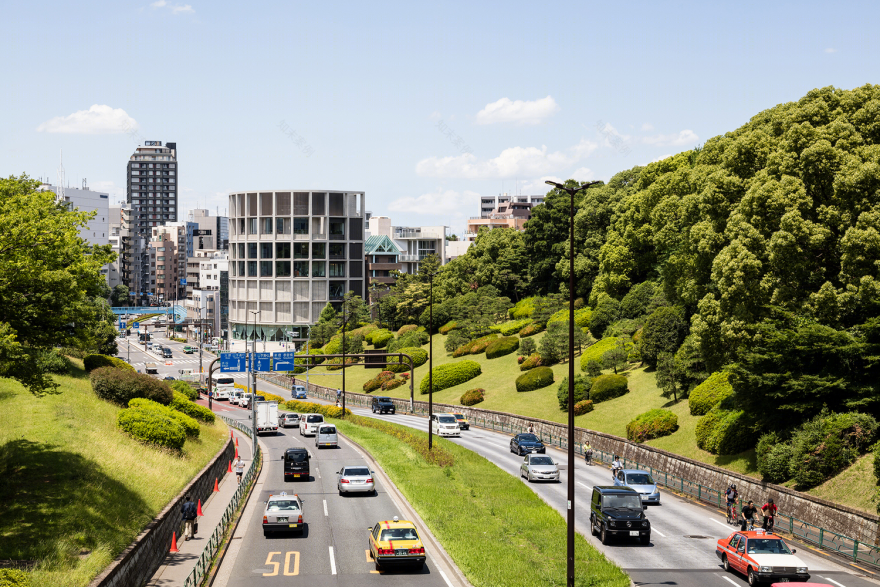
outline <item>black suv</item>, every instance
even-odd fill
[[[650,524],[644,513],[644,508],[642,504],[640,494],[632,488],[620,486],[594,486],[592,495],[590,520],[592,536],[599,535],[602,543],[607,544],[612,537],[638,537],[641,543],[646,545],[650,543]]]
[[[372,397],[372,413],[385,413],[387,412],[391,414],[395,414],[395,407],[392,401],[389,397]]]
[[[300,479],[308,481],[310,477],[310,469],[309,462],[310,456],[306,449],[302,448],[288,448],[282,457],[285,481],[296,479]]]

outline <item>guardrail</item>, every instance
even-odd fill
[[[184,587],[198,587],[210,568],[214,557],[243,499],[248,493],[253,482],[254,482],[262,460],[262,454],[258,444],[256,456],[252,461],[239,486],[232,498],[219,522],[207,543],[194,568],[185,581]],[[223,415],[219,415],[227,424],[237,429],[251,438],[251,429]]]

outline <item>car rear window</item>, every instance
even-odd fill
[[[640,485],[654,485],[653,480],[650,475],[641,473],[627,475],[626,480],[627,484]]]
[[[299,504],[294,500],[278,500],[272,501],[268,504],[268,511],[282,511],[299,510]]]
[[[306,453],[302,452],[294,452],[290,453],[287,453],[287,459],[295,461],[301,461],[306,459]]]
[[[333,434],[337,433],[335,427],[329,426],[325,427],[321,427],[318,432],[321,434]]]
[[[312,423],[323,422],[323,416],[321,415],[308,415],[306,419],[307,423]]]
[[[370,474],[369,470],[365,467],[355,467],[349,468],[344,469],[344,476],[369,476]]]
[[[418,537],[414,529],[410,528],[395,528],[391,529],[384,529],[381,534],[380,540],[383,541],[406,540],[418,540]]]

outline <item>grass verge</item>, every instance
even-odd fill
[[[202,424],[201,439],[188,439],[180,455],[145,446],[116,429],[116,417],[121,408],[95,397],[80,361],[77,366],[69,376],[57,376],[61,393],[36,398],[15,381],[0,378],[0,559],[35,560],[39,562],[31,575],[32,584],[65,587],[84,586],[111,562],[219,450],[228,437],[228,430],[221,420],[213,425]]]
[[[474,587],[525,587],[566,585],[566,524],[562,517],[526,486],[481,456],[440,438],[435,438],[435,444],[454,455],[454,465],[447,467],[431,465],[408,444],[380,429],[360,426],[346,420],[334,420],[340,431],[367,449],[421,517]],[[594,548],[582,536],[576,535],[576,586],[628,587],[631,580],[623,571]]]

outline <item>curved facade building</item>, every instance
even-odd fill
[[[349,291],[364,296],[364,268],[365,196],[363,192],[320,190],[286,191],[251,191],[230,193],[229,200],[229,325],[232,339],[243,339],[246,333],[270,341],[294,340],[303,342],[307,336],[307,326],[315,323],[328,301],[339,307],[344,294]]]

